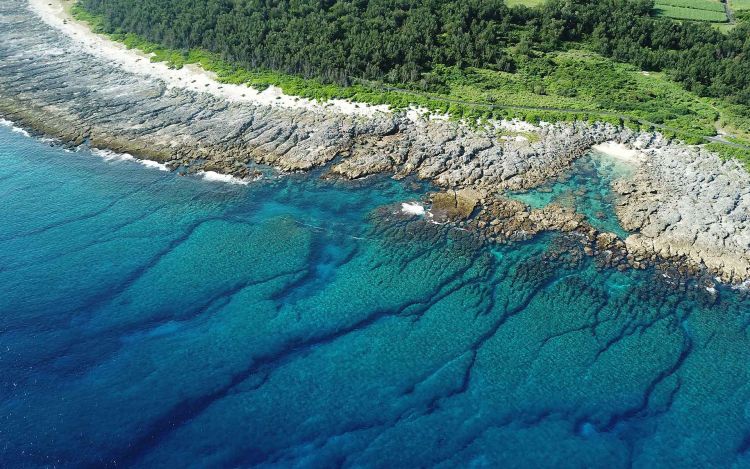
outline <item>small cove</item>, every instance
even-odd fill
[[[597,151],[593,150],[572,163],[570,171],[557,179],[532,190],[506,193],[509,197],[523,202],[536,209],[555,203],[569,208],[573,208],[579,213],[583,214],[591,225],[600,230],[614,233],[624,239],[629,233],[621,227],[615,212],[616,196],[610,187],[613,180],[630,177],[635,170],[634,163]]]

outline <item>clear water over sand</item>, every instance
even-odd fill
[[[600,230],[616,233],[623,238],[629,234],[620,226],[614,208],[615,196],[610,188],[610,182],[614,179],[627,177],[633,173],[635,169],[632,164],[599,152],[594,151],[575,161],[570,172],[561,176],[558,181],[553,181],[533,190],[508,193],[509,197],[519,200],[535,208],[541,208],[551,203],[556,203],[563,206],[575,209],[586,216],[587,221],[593,226]]]
[[[179,176],[130,161],[106,160],[86,152],[70,153],[0,127],[0,458],[3,467],[76,466],[199,467],[296,466],[441,467],[722,466],[748,467],[750,443],[750,299],[726,287],[711,295],[703,285],[676,286],[660,273],[598,270],[563,237],[549,234],[509,248],[492,248],[479,244],[471,234],[397,215],[403,202],[420,198],[424,186],[375,178],[361,183],[326,182],[306,174],[237,185]],[[602,193],[602,208],[607,209],[606,175],[585,184],[585,191]]]

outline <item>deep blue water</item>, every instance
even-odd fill
[[[560,235],[547,235],[505,249],[484,246],[468,233],[395,215],[401,202],[418,199],[427,188],[408,182],[373,179],[358,183],[328,182],[312,175],[273,177],[244,186],[181,177],[126,161],[106,161],[85,151],[71,153],[0,127],[0,467],[252,467],[669,467],[750,467],[750,300],[741,292],[721,287],[714,296],[701,285],[680,286],[658,272],[599,270]],[[608,224],[606,172],[594,173],[589,169],[569,180],[585,189],[576,194]],[[599,192],[601,202],[585,202],[585,194]]]

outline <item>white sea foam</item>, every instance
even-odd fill
[[[212,171],[201,171],[196,174],[201,177],[206,181],[219,182],[234,184],[247,185],[250,181],[246,179],[242,179],[229,175],[219,173]]]
[[[732,289],[742,291],[750,291],[750,280],[747,280],[741,283],[742,284],[732,286]]]
[[[151,160],[139,159],[127,153],[119,153],[106,149],[102,149],[92,148],[91,153],[102,158],[106,161],[129,161],[137,163],[149,168],[156,169],[163,171],[169,171],[169,168],[165,165]]]
[[[425,214],[425,208],[421,205],[415,202],[411,203],[402,203],[402,213],[411,214],[409,215],[421,216]]]
[[[157,169],[161,171],[170,171],[170,169],[164,164],[155,161],[142,159],[137,159],[136,161],[140,164],[146,167],[154,169]]]
[[[131,161],[142,165],[146,167],[163,171],[169,171],[169,168],[165,165],[151,160],[139,159],[127,153],[119,153],[106,149],[102,149],[92,148],[91,153],[102,158],[106,161]]]
[[[91,153],[95,155],[100,157],[106,161],[131,161],[135,159],[133,156],[127,153],[118,153],[111,150],[105,149],[92,148]]]
[[[18,133],[26,137],[30,137],[30,134],[25,130],[19,127],[15,126],[12,122],[2,118],[0,118],[0,125],[10,128],[12,132]]]

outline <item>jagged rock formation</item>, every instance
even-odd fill
[[[750,278],[750,175],[735,161],[723,161],[715,155],[697,148],[680,147],[668,144],[659,138],[649,142],[637,141],[633,144],[642,148],[648,159],[640,166],[632,179],[618,181],[614,186],[620,197],[617,213],[624,228],[635,233],[627,238],[626,243],[629,251],[640,259],[662,258],[688,261],[693,264],[706,267],[712,272],[719,274],[724,281],[740,282]]]
[[[156,78],[131,73],[80,50],[74,40],[44,23],[27,8],[26,0],[7,0],[0,5],[0,114],[27,126],[74,144],[82,143],[157,160],[190,171],[210,170],[245,178],[251,173],[247,163],[269,164],[288,172],[328,166],[329,173],[350,179],[388,171],[399,177],[415,175],[448,190],[469,188],[481,192],[486,207],[500,190],[531,188],[559,175],[594,144],[610,140],[634,143],[650,157],[632,181],[617,184],[623,201],[617,212],[626,229],[638,232],[626,240],[632,265],[659,257],[674,259],[721,274],[724,280],[738,282],[750,278],[750,234],[747,224],[750,195],[747,173],[733,163],[723,163],[713,155],[669,143],[652,134],[638,134],[608,125],[560,124],[539,126],[535,142],[499,139],[494,128],[476,129],[451,121],[418,119],[399,113],[376,113],[370,116],[345,114],[320,107],[289,108],[231,101],[207,93],[171,86]],[[562,224],[549,219],[535,227],[559,228]],[[552,216],[542,211],[534,216]]]
[[[471,189],[464,189],[456,191],[450,191],[434,194],[432,197],[431,214],[439,221],[449,220],[452,221],[459,221],[468,219],[473,213],[482,197],[480,193]]]
[[[537,183],[557,173],[592,144],[616,137],[618,131],[611,127],[590,127],[582,125],[557,125],[541,128],[539,143],[511,142],[496,139],[492,130],[475,131],[451,121],[414,121],[402,114],[378,113],[371,117],[348,115],[323,109],[294,109],[226,101],[214,96],[185,89],[169,88],[159,80],[130,73],[78,50],[71,39],[46,25],[26,8],[26,0],[11,0],[0,6],[1,25],[0,112],[32,128],[77,144],[87,141],[92,145],[169,163],[173,167],[184,165],[196,170],[209,169],[242,177],[247,173],[246,163],[252,162],[272,165],[286,171],[306,170],[328,164],[337,156],[343,158],[331,171],[349,178],[357,178],[378,172],[391,171],[402,176],[413,173],[447,187],[473,185],[523,187]]]

